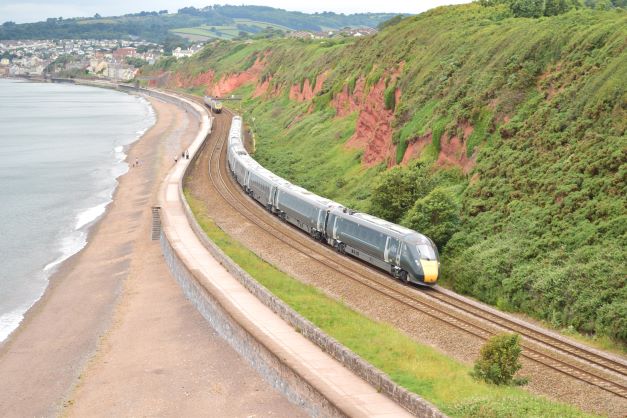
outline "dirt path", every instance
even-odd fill
[[[157,123],[129,151],[129,160],[140,159],[143,163],[122,177],[113,202],[104,217],[93,230],[86,248],[62,266],[44,297],[29,313],[23,324],[0,349],[0,412],[8,417],[69,415],[74,416],[194,416],[210,414],[216,416],[298,416],[304,414],[270,387],[221,339],[217,336],[187,300],[168,273],[157,242],[150,240],[151,207],[161,180],[177,155],[193,139],[197,123],[175,107],[156,100],[151,100],[158,117]]]

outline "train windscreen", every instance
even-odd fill
[[[435,251],[431,246],[424,244],[417,244],[416,247],[422,259],[431,260],[437,260],[437,255]]]

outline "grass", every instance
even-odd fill
[[[190,190],[185,190],[185,195],[198,222],[209,238],[256,280],[295,310],[332,337],[390,376],[395,382],[431,402],[451,417],[499,416],[516,417],[543,416],[578,417],[589,416],[570,406],[550,401],[515,387],[498,387],[478,382],[470,377],[470,367],[445,356],[430,347],[419,344],[389,325],[371,320],[341,303],[328,297],[314,287],[301,283],[264,261],[224,232],[206,214],[205,203],[191,195]]]
[[[208,28],[202,27],[195,27],[193,28],[186,28],[174,29],[170,32],[183,36],[188,35],[200,36],[205,37],[208,39],[220,39],[229,40],[234,38],[237,36],[237,32],[231,34],[230,27],[228,31],[223,31],[217,28],[221,28],[217,26],[215,32],[210,31]]]
[[[294,30],[288,27],[278,24],[242,18],[233,18],[234,22],[237,24],[243,24],[257,27],[261,29],[264,29],[269,27],[275,29],[286,31],[290,31]]]
[[[236,18],[233,25],[201,25],[196,27],[171,29],[170,32],[183,36],[187,35],[200,36],[204,37],[207,39],[215,39],[230,40],[239,36],[240,31],[250,34],[254,34],[255,32],[244,27],[237,27],[237,25],[244,25],[262,30],[269,28],[285,31],[292,31],[288,27],[272,23],[240,18]]]

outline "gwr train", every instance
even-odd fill
[[[269,171],[256,162],[245,150],[242,140],[242,118],[236,115],[232,120],[228,141],[228,165],[234,177],[247,194],[264,206],[267,210],[309,234],[312,238],[332,246],[341,254],[349,254],[388,272],[394,277],[404,282],[430,286],[435,284],[439,275],[439,258],[437,248],[431,239],[417,232],[370,215],[353,211],[331,200],[321,197],[293,184]]]
[[[220,101],[216,99],[209,96],[204,96],[204,104],[209,108],[210,108],[213,113],[221,113],[223,105]]]

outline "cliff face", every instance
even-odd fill
[[[245,85],[258,82],[259,78],[265,67],[265,63],[263,58],[257,58],[252,66],[248,69],[244,71],[227,73],[217,77],[215,71],[211,69],[194,76],[188,73],[178,71],[165,78],[159,77],[162,73],[156,76],[155,80],[151,80],[149,85],[153,87],[159,86],[174,89],[181,89],[203,87],[205,94],[216,97],[220,97],[228,95],[239,88]]]
[[[324,72],[316,76],[315,86],[312,86],[308,78],[304,80],[303,86],[295,84],[291,86],[289,93],[290,100],[301,102],[308,101],[312,100],[314,96],[321,92],[324,83],[328,77],[328,72]]]
[[[393,165],[396,148],[392,141],[393,130],[392,125],[394,114],[392,110],[385,109],[384,100],[385,80],[381,79],[366,92],[364,78],[360,78],[356,83],[355,89],[351,95],[346,87],[339,93],[335,95],[332,103],[338,117],[343,117],[353,112],[357,112],[358,116],[354,135],[344,144],[348,148],[353,148],[363,150],[362,164],[368,168],[383,162],[388,166]]]

